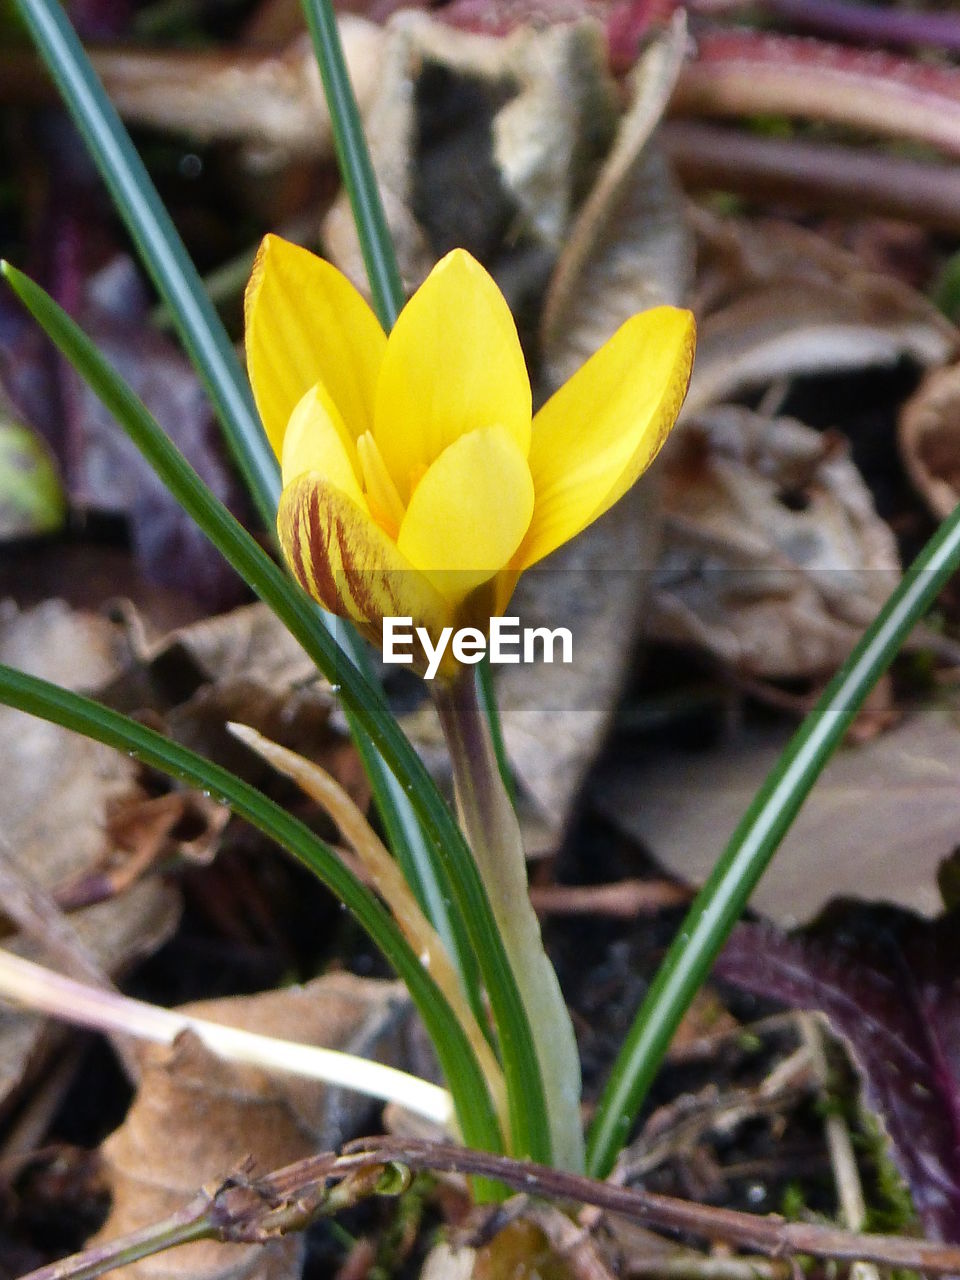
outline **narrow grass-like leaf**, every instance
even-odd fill
[[[141,724],[90,699],[0,664],[0,702],[59,725],[129,754],[172,777],[211,794],[310,868],[345,904],[407,986],[433,1042],[456,1105],[458,1121],[466,1143],[490,1150],[502,1150],[497,1121],[485,1082],[472,1049],[452,1010],[387,911],[320,838],[275,802],[228,771]]]
[[[339,687],[341,700],[404,785],[421,825],[438,855],[477,956],[495,1019],[510,1101],[511,1133],[516,1154],[528,1154],[549,1163],[549,1140],[544,1097],[529,1024],[486,893],[465,838],[407,738],[392,717],[381,692],[368,686],[357,667],[339,650],[332,634],[315,626],[316,616],[311,600],[297,588],[199,478],[132,391],[108,365],[87,336],[41,288],[7,263],[1,269],[27,308],[128,434],[184,509],[260,598],[267,603],[331,682]]]
[[[159,293],[166,303],[182,340],[211,397],[230,448],[268,529],[273,526],[280,489],[279,469],[262,428],[249,388],[229,339],[178,234],[117,113],[99,81],[67,17],[57,0],[15,0],[16,6],[54,80]]]
[[[318,63],[330,117],[340,173],[349,197],[367,273],[375,309],[385,330],[391,330],[404,303],[404,291],[357,104],[348,72],[334,12],[329,0],[303,0],[302,4]]]
[[[590,1135],[587,1169],[594,1178],[606,1176],[623,1144],[678,1025],[772,857],[818,777],[867,697],[960,562],[960,506],[956,507],[927,544],[780,757],[740,823],[706,884],[697,896],[661,966],[614,1065]]]
[[[57,0],[16,0],[19,10],[105,182],[182,341],[210,395],[225,437],[268,529],[273,529],[280,486],[279,467],[263,433],[246,379],[227,334],[201,280],[143,164]],[[446,878],[419,826],[406,794],[350,712],[347,719],[368,772],[377,807],[396,853],[418,897],[456,960],[475,1012],[482,1007],[475,964],[464,924],[453,906]],[[312,626],[328,629],[371,685],[374,678],[361,641],[352,630],[317,608]]]

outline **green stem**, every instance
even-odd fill
[[[127,753],[170,776],[209,793],[309,867],[349,909],[405,983],[427,1027],[455,1101],[458,1121],[467,1144],[502,1149],[499,1127],[484,1077],[464,1032],[448,1004],[393,920],[372,893],[355,878],[328,846],[306,826],[253,787],[221,767],[123,715],[92,700],[25,673],[0,664],[0,703],[52,722]]]
[[[582,1171],[584,1156],[580,1109],[581,1085],[579,1055],[570,1017],[554,970],[543,947],[539,923],[529,899],[525,855],[517,817],[501,775],[488,723],[478,699],[474,669],[464,666],[452,682],[436,684],[435,699],[452,760],[458,808],[514,972],[533,1033],[536,1055],[547,1103],[549,1134],[531,1133],[529,1140],[547,1153],[536,1158],[572,1172]],[[512,1106],[520,1101],[511,1097]]]
[[[911,632],[960,563],[960,505],[927,544],[784,751],[737,828],[706,884],[697,896],[663,962],[614,1065],[590,1134],[587,1168],[592,1177],[606,1177],[627,1136],[680,1021],[806,797],[868,696]]]
[[[491,666],[488,659],[484,658],[477,668],[477,685],[481,706],[488,722],[499,771],[505,788],[512,805],[516,805],[516,786],[510,764],[497,704]]]
[[[204,1194],[173,1215],[121,1238],[100,1244],[32,1271],[23,1280],[95,1280],[104,1275],[178,1246],[202,1240],[216,1238],[216,1230],[211,1219],[209,1198]]]
[[[371,784],[380,818],[390,847],[419,905],[436,929],[458,973],[470,1006],[481,1028],[488,1026],[476,959],[465,922],[457,909],[444,868],[431,850],[407,793],[363,727],[355,713],[345,707],[348,728]],[[318,608],[314,610],[347,660],[352,661],[371,688],[379,687],[364,643],[350,625]]]

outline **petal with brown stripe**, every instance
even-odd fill
[[[412,617],[414,626],[425,626],[433,637],[451,622],[451,607],[425,576],[402,555],[387,534],[353,500],[315,471],[300,475],[283,490],[278,511],[278,531],[284,554],[298,581],[311,596],[335,614],[351,619],[379,637],[383,617]]]

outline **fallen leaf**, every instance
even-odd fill
[[[192,1197],[199,1185],[216,1185],[245,1166],[252,1177],[341,1144],[370,1123],[371,1103],[352,1094],[299,1078],[272,1076],[256,1068],[220,1062],[193,1037],[186,1034],[172,1046],[145,1046],[141,1083],[124,1123],[104,1142],[102,1150],[113,1194],[112,1211],[96,1239],[101,1242],[164,1218]],[[302,986],[252,996],[197,1002],[184,1007],[184,1012],[251,1031],[371,1057],[396,1065],[407,1064],[405,1040],[411,1025],[409,1000],[401,984],[333,973]],[[296,1233],[263,1246],[200,1242],[159,1254],[116,1273],[132,1280],[180,1280],[185,1277],[213,1280],[280,1280],[299,1276],[305,1241]]]
[[[143,618],[135,611],[127,611],[125,628],[133,659],[103,692],[104,700],[119,709],[140,712],[147,708],[177,740],[250,779],[265,779],[271,771],[259,765],[226,729],[228,720],[249,724],[267,737],[311,759],[320,759],[363,804],[368,796],[360,767],[350,755],[345,732],[330,720],[336,704],[335,695],[302,648],[265,604],[254,604],[182,627],[158,636],[151,635]],[[342,752],[341,769],[332,768],[332,756]]]
[[[107,814],[107,833],[110,847],[116,851],[115,855],[96,868],[74,875],[56,888],[55,900],[63,910],[70,910],[117,896],[148,874],[181,861],[197,865],[208,865],[216,855],[223,832],[230,817],[228,808],[197,792],[172,791],[156,796],[140,795],[111,804]]]
[[[842,748],[825,770],[751,898],[752,907],[788,927],[811,918],[833,897],[856,895],[934,915],[940,910],[937,869],[960,840],[960,793],[955,782],[960,770],[960,725],[955,704],[946,702],[908,714],[896,728],[860,746]],[[659,861],[684,882],[702,884],[790,735],[787,727],[766,728],[743,732],[734,740],[708,750],[651,749],[629,763],[606,770],[595,779],[591,793],[596,806],[620,829],[642,842]]]
[[[893,907],[845,903],[836,905],[807,933],[789,936],[767,925],[739,925],[717,963],[716,974],[749,991],[802,1008],[820,1010],[849,1047],[863,1081],[867,1103],[877,1115],[889,1138],[892,1154],[911,1191],[913,1202],[928,1237],[953,1242],[960,1240],[960,1147],[957,1140],[957,1118],[960,1113],[960,932],[956,913],[929,921]]]
[[[924,367],[942,365],[958,348],[958,332],[924,296],[892,277],[872,272],[854,255],[807,230],[779,220],[719,219],[691,206],[690,214],[698,236],[698,265],[694,309],[698,317],[697,359],[682,417],[688,420],[705,407],[729,399],[742,390],[762,387],[779,378],[892,365],[905,355]]]
[[[500,668],[497,683],[506,743],[513,767],[547,823],[548,842],[565,828],[585,774],[605,734],[631,664],[661,531],[657,483],[646,476],[610,513],[521,579],[511,607],[524,627],[571,628],[574,658],[570,665],[539,663]],[[621,121],[615,141],[559,255],[546,300],[542,329],[545,393],[567,378],[635,311],[654,304],[684,302],[693,250],[679,196],[667,167],[650,141],[680,66],[685,46],[685,26],[679,20],[669,35],[650,49],[632,79],[632,104]]]
[[[171,495],[138,450],[84,381],[37,336],[36,328],[0,314],[0,326],[10,333],[12,344],[0,359],[0,384],[26,422],[41,432],[59,461],[71,507],[81,512],[122,516],[128,522],[135,555],[150,578],[161,585],[183,589],[209,608],[225,608],[245,597],[244,587],[236,575]],[[76,318],[110,364],[133,389],[218,498],[244,517],[249,508],[229,463],[207,393],[184,356],[169,338],[150,325],[148,292],[132,261],[122,253],[111,254],[105,266],[91,267],[99,256],[102,227],[92,218],[83,222],[58,208],[56,216],[56,278],[46,282],[56,293],[77,299]]]
[[[905,467],[912,482],[938,520],[946,519],[960,500],[960,367],[954,365],[931,371],[902,409],[899,425],[899,445]]]
[[[493,272],[517,313],[538,305],[545,277],[568,226],[577,193],[585,184],[614,131],[615,90],[606,68],[601,33],[593,22],[521,30],[506,39],[456,31],[421,13],[398,14],[388,25],[377,92],[365,116],[365,126],[403,276],[410,287],[422,281],[438,257],[457,244],[468,249]],[[359,284],[366,287],[359,246],[346,195],[341,197],[324,223],[323,240],[332,259]]]
[[[266,687],[290,691],[299,685],[312,683],[329,704],[329,688],[318,674],[311,659],[266,605],[254,604],[194,623],[157,637],[149,637],[133,618],[129,619],[130,633],[138,660],[152,667],[157,677],[171,672],[177,662],[193,668],[196,678],[208,681],[247,678]]]
[[[332,130],[312,46],[303,29],[302,11],[296,9],[294,22],[283,27],[284,47],[274,38],[261,38],[265,51],[238,48],[207,50],[120,47],[92,48],[90,58],[112,101],[126,121],[157,130],[177,132],[200,143],[226,142],[241,145],[251,168],[262,172],[292,162],[330,158],[333,148]],[[339,14],[338,23],[353,86],[362,110],[379,85],[383,33],[380,28],[359,15]]]
[[[91,390],[72,372],[66,373],[68,429],[73,439],[73,456],[82,459],[77,473],[71,477],[71,500],[82,507],[118,512],[128,519],[135,554],[149,576],[162,585],[183,588],[212,609],[233,605],[246,594],[239,579],[171,494]],[[245,516],[248,509],[230,464],[207,392],[180,351],[148,322],[148,300],[142,280],[129,258],[118,254],[107,266],[84,282],[85,305],[77,318],[104,356],[137,393],[173,441],[217,497]]]
[[[648,621],[648,635],[661,640],[704,648],[742,675],[760,678],[821,678],[834,672],[900,580],[899,558],[892,532],[876,513],[871,495],[837,433],[819,433],[790,418],[772,418],[730,405],[703,412],[671,439],[662,462],[664,537]]]
[[[522,577],[510,608],[524,627],[569,628],[572,635],[572,663],[538,663],[497,667],[496,686],[508,756],[517,775],[534,802],[547,829],[535,835],[535,844],[553,846],[576,804],[582,781],[607,731],[631,665],[641,621],[650,568],[656,559],[658,529],[656,488],[641,483],[588,531]]]
[[[547,382],[551,390],[566,381],[632,314],[659,304],[684,304],[692,281],[694,245],[681,192],[656,142],[655,133],[682,65],[688,39],[682,13],[678,13],[670,33],[650,47],[630,78],[631,104],[619,123],[617,135],[594,184],[566,236],[547,290],[541,323],[541,339]]]
[[[39,719],[3,706],[0,710],[0,772],[4,780],[0,802],[0,827],[14,856],[41,888],[51,893],[62,883],[100,867],[114,853],[109,834],[110,807],[142,798],[136,764],[125,755]],[[93,691],[116,674],[125,651],[118,627],[92,614],[75,613],[54,600],[22,614],[9,601],[0,606],[0,661],[79,691]],[[73,913],[69,921],[102,970],[113,977],[156,949],[172,934],[179,916],[179,898],[173,887],[151,878],[117,899]],[[0,1015],[0,1103],[7,1102],[52,1043],[47,1025],[42,1019],[4,1009]],[[4,944],[31,958],[42,958],[42,950],[35,941],[16,937]]]

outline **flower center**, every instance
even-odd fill
[[[381,453],[371,433],[367,431],[358,438],[356,445],[358,458],[362,475],[364,491],[373,517],[385,532],[393,539],[397,538],[406,510],[387,468]]]

